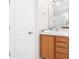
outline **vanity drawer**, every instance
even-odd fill
[[[56,42],[68,42],[68,38],[66,37],[61,37],[57,36],[56,38],[55,36]]]
[[[68,59],[68,56],[64,54],[56,53],[56,59]]]
[[[56,47],[56,52],[63,53],[64,54],[68,54],[68,49],[67,49]]]
[[[56,47],[67,48],[68,48],[68,43],[56,42]]]

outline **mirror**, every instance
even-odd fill
[[[49,3],[49,8],[48,6],[49,14],[49,21],[48,25],[49,23],[49,28],[53,28],[51,27],[55,28],[53,27],[62,28],[69,28],[69,1],[67,0],[50,0]]]

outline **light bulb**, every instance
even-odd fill
[[[58,7],[59,5],[58,1],[57,3],[56,3]]]

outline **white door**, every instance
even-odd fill
[[[10,44],[9,42],[10,48],[9,47],[10,50],[10,54],[9,52],[10,56],[10,59],[34,59],[34,55],[33,57],[34,51],[34,46],[33,31],[33,0],[10,0],[10,23],[9,21],[10,25]]]

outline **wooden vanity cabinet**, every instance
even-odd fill
[[[54,37],[49,35],[40,35],[40,57],[43,59],[54,59]]]
[[[59,36],[45,35],[41,34],[40,37],[40,57],[43,59],[68,59],[69,53],[68,55],[69,45],[69,38],[67,37]]]

